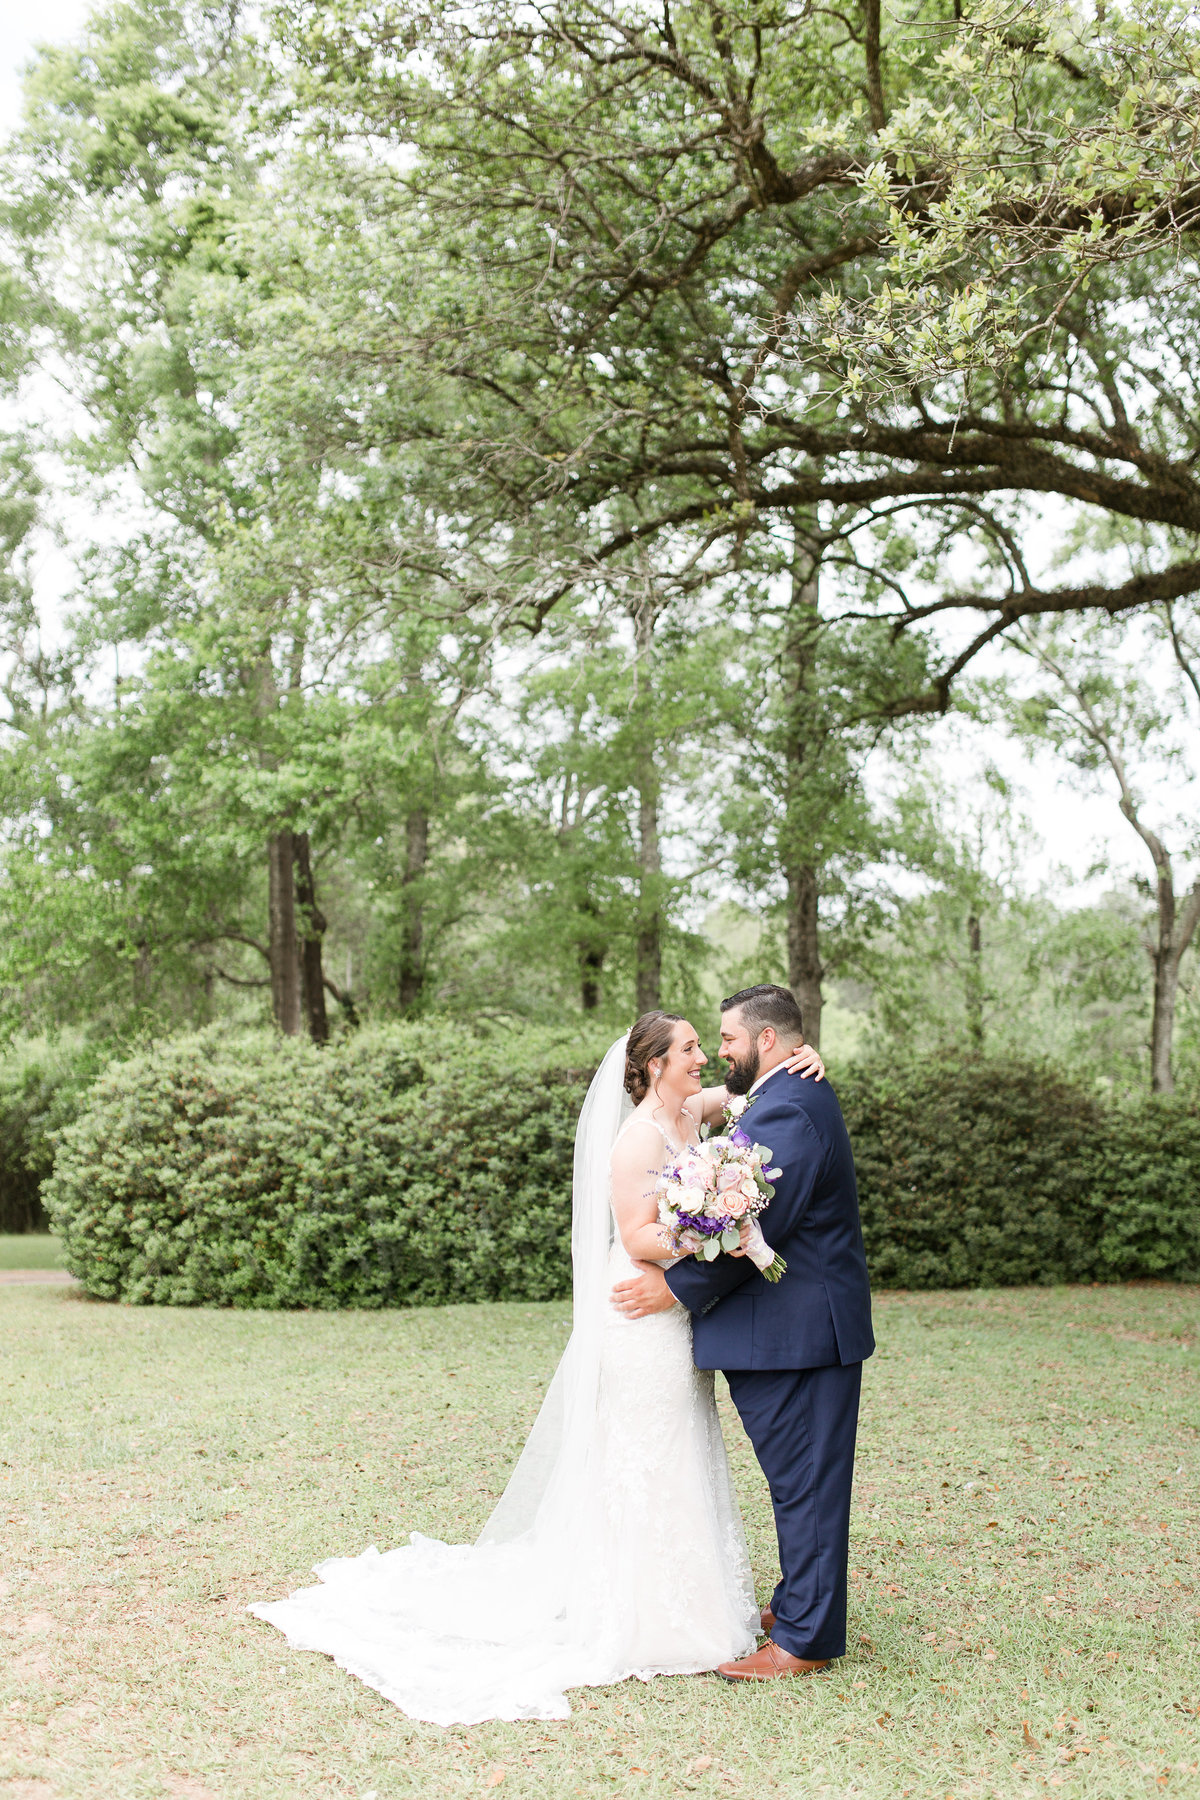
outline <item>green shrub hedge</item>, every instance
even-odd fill
[[[1152,1276],[1200,1280],[1200,1114],[1192,1097],[1152,1098],[1110,1104],[1049,1068],[957,1059],[857,1070],[840,1088],[858,1171],[864,1234],[873,1281],[880,1287],[928,1288],[1115,1280]]]
[[[70,1267],[93,1295],[136,1302],[316,1308],[561,1297],[569,1292],[570,1185],[574,1121],[601,1044],[502,1034],[464,1044],[455,1032],[401,1027],[359,1034],[323,1051],[261,1033],[228,1041],[214,1030],[164,1045],[108,1070],[92,1091],[85,1114],[63,1130],[46,1200]],[[877,1286],[921,1288],[1121,1279],[1143,1275],[1200,1280],[1200,1112],[1186,1099],[1114,1107],[1043,1067],[934,1061],[852,1071],[838,1084],[858,1162],[867,1253]]]
[[[95,1296],[149,1303],[325,1308],[494,1299],[549,1299],[569,1292],[569,1190],[574,1119],[591,1070],[564,1067],[564,1043],[530,1035],[482,1042],[400,1028],[356,1035],[325,1051],[263,1033],[227,1040],[214,1030],[166,1044],[108,1070],[93,1090],[86,1114],[61,1133],[54,1174],[43,1193],[69,1267]]]
[[[0,1234],[46,1231],[48,1223],[40,1192],[53,1167],[53,1134],[77,1115],[87,1092],[105,1058],[87,1042],[66,1039],[56,1042],[40,1039],[13,1043],[0,1062]]]

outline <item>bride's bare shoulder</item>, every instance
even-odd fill
[[[614,1169],[636,1166],[645,1167],[659,1160],[662,1149],[662,1135],[646,1115],[635,1112],[624,1124],[613,1146],[612,1161]]]

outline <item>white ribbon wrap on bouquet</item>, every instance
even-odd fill
[[[750,1220],[749,1242],[745,1251],[760,1272],[764,1272],[772,1266],[775,1260],[775,1253],[767,1243],[757,1219]]]

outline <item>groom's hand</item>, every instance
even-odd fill
[[[636,1261],[635,1265],[639,1271],[638,1275],[615,1285],[611,1294],[612,1305],[627,1318],[638,1319],[654,1313],[666,1311],[677,1303],[668,1286],[662,1269],[657,1264]]]

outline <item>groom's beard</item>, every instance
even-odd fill
[[[756,1045],[744,1059],[730,1060],[725,1080],[726,1091],[733,1095],[746,1095],[759,1074],[760,1062],[760,1052]]]

